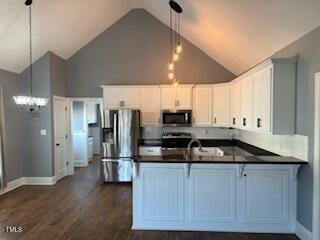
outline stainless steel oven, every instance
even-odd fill
[[[176,127],[188,127],[192,126],[192,110],[163,110],[162,113],[162,124],[163,126]]]

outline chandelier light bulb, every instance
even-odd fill
[[[171,80],[175,79],[174,78],[174,73],[170,72],[168,75],[168,78]]]
[[[171,61],[170,60],[168,67],[168,68],[170,71],[174,70],[174,63]]]
[[[173,84],[174,87],[177,87],[178,86],[178,82],[177,79],[174,79]]]
[[[176,51],[173,56],[173,61],[176,61],[174,62],[178,61],[179,57],[178,53]]]
[[[176,51],[178,54],[182,52],[183,49],[181,43],[178,43],[177,48],[176,46]]]

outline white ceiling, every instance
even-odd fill
[[[182,35],[232,72],[238,74],[257,64],[277,51],[320,25],[320,0],[314,0],[209,0],[177,0],[183,8],[181,31]],[[77,51],[133,8],[143,8],[168,25],[169,15],[168,0],[40,0],[34,0],[33,11],[34,59],[38,58],[50,50],[62,57],[67,59]],[[28,64],[28,43],[27,34],[28,12],[22,0],[0,0],[0,68],[15,72],[21,72]]]

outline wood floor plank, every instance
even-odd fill
[[[76,169],[74,177],[66,177],[53,186],[24,186],[17,189],[0,197],[0,240],[96,240],[216,240],[298,240],[297,236],[282,234],[257,234],[235,233],[205,232],[150,231],[131,231],[132,217],[132,197],[130,184],[108,184],[100,185],[99,178],[99,161],[97,157],[89,167]],[[7,233],[3,230],[5,226],[22,226],[24,232],[20,233]]]

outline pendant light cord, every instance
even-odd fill
[[[32,83],[33,76],[32,61],[32,20],[31,3],[29,6],[29,37],[30,37],[29,41],[29,45],[30,61],[30,92],[31,98],[33,93],[32,90],[32,86],[33,88]]]

